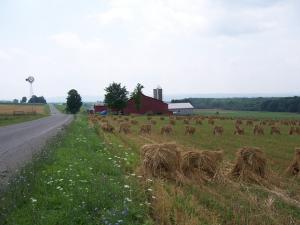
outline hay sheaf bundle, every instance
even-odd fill
[[[265,184],[269,177],[269,175],[267,171],[267,162],[264,154],[259,148],[249,147],[244,147],[237,152],[237,159],[234,167],[231,172],[231,176],[236,179],[242,181],[254,183],[259,184]]]
[[[211,180],[216,174],[218,168],[223,158],[223,151],[187,151],[189,152],[185,152],[182,156],[181,165],[181,169],[184,175],[189,178],[193,180],[196,180],[200,182]]]
[[[114,132],[114,128],[111,124],[107,123],[103,123],[102,122],[101,127],[103,131],[113,133]]]
[[[141,154],[143,162],[143,168],[146,175],[150,175],[154,177],[158,177],[170,179],[176,179],[178,175],[180,170],[180,164],[179,166],[180,158],[180,153],[176,144],[174,143],[166,143],[164,144],[150,144],[144,145],[141,149]]]
[[[299,176],[300,172],[300,148],[296,148],[298,149],[295,149],[295,155],[293,160],[289,167],[287,168],[286,172],[288,175],[295,176]]]

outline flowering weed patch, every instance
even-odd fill
[[[130,152],[125,147],[106,144],[96,134],[93,129],[88,127],[85,116],[78,116],[62,137],[56,138],[40,156],[20,172],[11,182],[9,186],[0,196],[0,224],[33,225],[41,224],[45,225],[62,224],[82,224],[86,225],[105,224],[117,225],[126,224],[151,224],[147,221],[148,207],[144,191],[140,190],[135,177],[127,171],[132,159]]]

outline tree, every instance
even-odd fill
[[[80,111],[80,109],[82,105],[82,101],[81,97],[75,89],[71,89],[68,93],[66,109],[67,112],[70,113],[75,114]]]
[[[13,99],[13,103],[16,104],[20,103],[19,102],[18,99]]]
[[[23,96],[20,102],[21,103],[26,103],[27,101],[27,97],[24,96],[24,98]]]
[[[128,99],[127,94],[128,96],[128,91],[127,91],[125,86],[123,87],[121,87],[121,85],[122,84],[113,82],[112,84],[105,88],[106,93],[105,95],[105,99],[104,101],[110,109],[115,109],[113,110],[121,111],[126,107]]]
[[[137,110],[139,111],[141,107],[141,103],[142,89],[145,87],[139,83],[138,83],[136,87],[133,92],[132,92],[130,97],[134,100],[136,107]]]
[[[44,97],[42,96],[38,97],[35,95],[34,95],[29,99],[28,103],[35,103],[46,104],[47,103]]]

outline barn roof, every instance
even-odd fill
[[[189,103],[169,103],[168,105],[168,109],[170,110],[175,109],[193,109],[194,107]]]
[[[106,106],[106,104],[102,102],[98,102],[93,105],[95,106]]]

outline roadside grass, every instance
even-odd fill
[[[203,185],[193,184],[185,184],[179,185],[174,182],[153,177],[153,182],[144,184],[145,191],[149,189],[154,190],[148,193],[148,199],[151,199],[151,206],[150,214],[156,224],[187,224],[191,225],[206,224],[230,224],[253,225],[272,224],[276,225],[287,224],[300,224],[299,206],[293,204],[293,199],[300,203],[300,180],[286,177],[284,172],[294,155],[294,148],[300,146],[300,137],[288,135],[289,126],[280,125],[282,135],[271,135],[269,126],[265,126],[265,133],[263,137],[252,135],[253,127],[243,125],[246,131],[244,136],[233,135],[235,120],[216,120],[216,125],[224,126],[224,136],[215,137],[213,133],[213,126],[204,121],[202,125],[196,125],[193,121],[191,125],[197,128],[195,136],[184,135],[185,126],[182,120],[177,121],[172,135],[160,135],[160,128],[168,123],[168,116],[163,120],[156,116],[151,117],[158,123],[153,128],[151,135],[138,135],[139,129],[141,124],[149,123],[146,116],[135,116],[134,119],[138,121],[139,125],[132,125],[130,135],[116,132],[114,134],[104,133],[108,141],[120,143],[131,147],[134,153],[139,154],[141,145],[152,143],[175,142],[185,149],[210,150],[223,149],[225,154],[224,162],[220,168],[225,171],[235,163],[235,155],[238,149],[245,146],[251,146],[260,147],[266,154],[269,167],[273,170],[277,177],[278,187],[266,187],[227,180],[223,182],[213,181]],[[106,118],[118,131],[119,124],[110,116]],[[140,164],[136,164],[136,171],[139,171],[141,160]]]
[[[62,103],[64,104],[54,104],[55,107],[62,113],[68,113],[66,110],[66,103]],[[83,105],[80,109],[80,113],[86,114],[85,106],[84,108]]]
[[[65,111],[66,108],[66,105],[64,104],[54,104],[55,108],[57,109],[62,113],[66,113],[66,109]]]
[[[238,118],[248,118],[267,119],[300,119],[300,114],[295,113],[277,112],[273,112],[253,111],[236,111],[232,110],[212,109],[195,109],[195,113],[197,114],[211,116],[215,115],[220,116]]]
[[[49,104],[45,104],[44,107],[44,111],[46,115],[50,115],[50,111],[51,113],[50,109]]]
[[[88,126],[86,116],[78,115],[62,136],[55,138],[48,146],[32,163],[27,166],[12,180],[10,184],[0,195],[0,224],[11,225],[54,225],[80,224],[84,225],[107,224],[119,225],[123,224],[138,225],[151,223],[148,219],[148,204],[144,190],[139,187],[136,175],[132,173],[133,165],[136,160],[135,154],[131,150],[118,143],[106,142],[96,134],[95,129]]]

